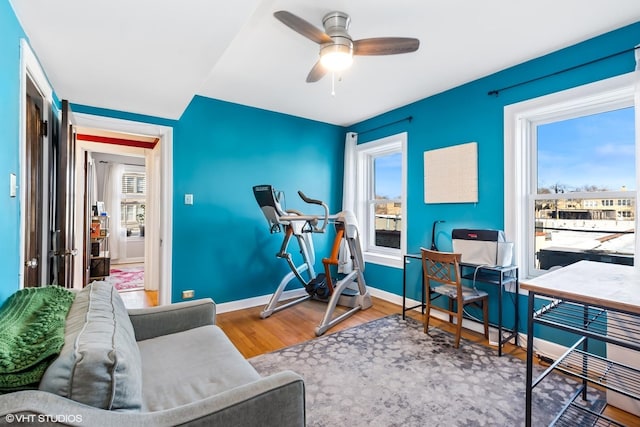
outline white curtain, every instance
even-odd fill
[[[353,132],[347,132],[345,140],[344,167],[343,196],[342,210],[356,211],[356,156],[355,152],[358,139],[358,134]]]
[[[638,203],[640,203],[640,45],[635,46],[635,58],[636,62],[635,75],[635,97],[634,101],[635,107],[635,130],[636,164],[636,201],[635,224],[635,251],[634,262],[635,270],[640,272],[640,221],[638,209]]]
[[[109,228],[109,248],[111,260],[113,262],[119,259],[124,259],[127,257],[126,248],[126,229],[121,226],[120,217],[121,219],[121,199],[122,177],[124,173],[124,165],[110,163],[107,168],[105,175],[104,186],[104,197],[105,209],[110,217]]]
[[[347,132],[345,139],[344,166],[343,193],[342,210],[356,213],[356,149],[358,138],[357,133],[351,132]],[[351,272],[353,268],[353,263],[351,259],[350,252],[345,240],[342,240],[339,252],[339,259],[338,272],[347,274]]]

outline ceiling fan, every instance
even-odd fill
[[[319,81],[327,72],[344,70],[352,64],[353,55],[389,55],[414,52],[419,49],[419,40],[414,38],[394,37],[384,37],[363,39],[354,41],[348,33],[350,22],[350,16],[343,12],[336,11],[326,14],[323,19],[324,32],[305,20],[287,11],[276,11],[273,16],[295,31],[320,45],[320,58],[313,67],[306,78],[307,83]]]

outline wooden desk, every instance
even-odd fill
[[[640,390],[629,390],[629,384],[637,384],[640,380],[640,370],[588,353],[589,340],[594,339],[640,352],[640,336],[627,334],[627,329],[636,330],[640,322],[640,272],[631,266],[585,261],[581,261],[530,280],[523,281],[520,287],[529,291],[528,302],[526,398],[526,425],[531,426],[531,407],[533,388],[550,372],[556,369],[581,379],[583,384],[556,419],[569,422],[578,417],[587,418],[595,422],[603,417],[596,414],[585,414],[573,401],[581,394],[586,399],[586,388],[589,383],[624,393],[628,397],[640,400]],[[532,376],[533,356],[533,327],[535,323],[578,334],[581,338],[561,357],[534,381]],[[610,327],[610,318],[622,316],[623,326]],[[536,298],[549,301],[543,307],[536,309],[534,305]],[[615,376],[606,376],[613,371]],[[601,373],[599,366],[604,366]]]

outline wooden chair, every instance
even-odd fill
[[[462,286],[460,275],[460,264],[461,254],[428,250],[421,248],[426,300],[426,311],[424,317],[424,332],[427,333],[432,309],[449,314],[449,323],[456,317],[456,327],[455,348],[459,347],[461,335],[463,316],[463,310],[466,305],[475,305],[483,309],[484,335],[488,340],[488,296],[486,292]],[[448,299],[448,309],[432,304],[432,300],[439,298],[441,295]]]

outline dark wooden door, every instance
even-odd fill
[[[54,218],[53,245],[52,258],[54,282],[58,285],[69,288],[73,287],[74,262],[77,251],[74,246],[75,200],[75,166],[76,134],[71,110],[68,101],[63,99],[60,129],[53,159],[54,163],[51,169],[52,173],[55,177]]]
[[[27,94],[26,110],[26,139],[25,162],[26,168],[25,183],[25,199],[24,203],[25,209],[24,286],[29,287],[37,287],[42,285],[41,267],[42,259],[42,237],[43,217],[42,210],[43,188],[43,135],[46,124],[43,123],[42,112],[37,100]]]

